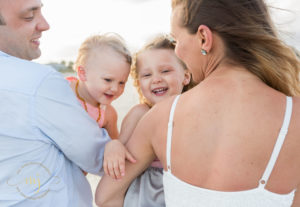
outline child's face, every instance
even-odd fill
[[[139,85],[144,96],[153,104],[155,104],[167,97],[181,93],[184,86],[188,84],[190,79],[190,75],[188,73],[179,62],[175,55],[174,51],[169,49],[150,49],[141,53],[138,57],[137,68],[138,66],[138,73]]]
[[[130,65],[126,61],[124,57],[110,48],[103,48],[92,52],[87,59],[85,66],[86,73],[86,77],[85,84],[90,97],[99,103],[105,105],[109,104],[116,99],[123,93],[125,85],[127,81],[130,70]]]

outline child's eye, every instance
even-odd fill
[[[103,79],[107,82],[111,82],[112,80],[107,78]]]
[[[168,69],[164,69],[166,70],[162,70],[162,73],[167,73],[171,71]]]
[[[125,82],[120,82],[119,84],[121,85],[125,85]]]
[[[147,74],[143,74],[142,77],[148,77],[152,75],[149,73],[145,73]]]

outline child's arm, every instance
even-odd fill
[[[119,135],[119,132],[117,126],[117,113],[113,106],[109,105],[106,106],[105,115],[105,119],[103,127],[104,128],[106,129],[112,140],[113,139],[117,139]]]
[[[151,114],[147,113],[141,120],[138,125],[131,137],[126,145],[132,154],[137,158],[138,162],[134,164],[126,161],[126,166],[127,172],[125,177],[118,181],[114,180],[105,174],[101,179],[96,191],[95,200],[98,206],[105,207],[113,206],[116,207],[122,207],[125,194],[128,187],[134,178],[147,168],[155,158],[155,155],[152,146],[151,141],[151,137],[156,136],[158,131],[155,127],[157,123],[156,119],[152,116],[146,116]]]
[[[123,144],[126,144],[129,138],[132,134],[137,124],[142,117],[149,111],[149,107],[147,105],[143,104],[138,104],[131,109],[125,117],[122,122],[121,129],[121,131],[119,139]]]
[[[123,120],[121,129],[121,133],[118,141],[116,140],[111,142],[107,144],[105,148],[103,165],[104,171],[107,175],[115,179],[119,179],[125,175],[125,159],[127,159],[133,163],[135,163],[135,159],[131,155],[124,146],[124,145],[132,134],[138,122],[149,109],[149,107],[143,104],[139,104],[132,108]]]

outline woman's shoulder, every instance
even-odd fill
[[[292,97],[294,104],[298,106],[299,104],[300,106],[300,96],[295,96],[293,97]]]
[[[293,114],[294,118],[298,121],[296,122],[300,121],[300,97],[292,97],[293,99],[293,110],[292,108],[293,112]]]

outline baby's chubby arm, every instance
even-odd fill
[[[118,118],[117,113],[113,106],[111,105],[107,105],[106,107],[105,114],[105,118],[103,126],[107,131],[111,138],[112,139],[117,139],[119,135],[119,132],[117,126],[117,120]]]
[[[127,114],[123,120],[122,123],[121,127],[121,131],[119,139],[124,145],[126,144],[128,140],[131,136],[139,121],[149,110],[149,108],[147,105],[143,104],[139,104],[135,106],[127,113]]]
[[[131,153],[138,161],[134,164],[130,162],[126,161],[126,174],[123,178],[119,180],[115,180],[105,174],[101,179],[96,190],[95,201],[98,206],[105,207],[122,207],[126,191],[131,182],[135,178],[147,168],[156,157],[152,145],[152,138],[157,137],[156,133],[152,133],[158,131],[156,127],[157,119],[153,119],[153,112],[151,117],[149,112],[146,115],[142,117],[132,135],[126,144],[126,146]]]
[[[113,140],[108,143],[105,148],[103,166],[105,173],[109,176],[115,179],[119,179],[125,175],[125,159],[129,160],[130,162],[134,163],[136,162],[132,155],[128,151],[124,145],[126,144],[129,138],[132,134],[137,124],[142,117],[149,111],[149,107],[144,104],[140,104],[133,107],[128,113],[125,117],[122,123],[120,136],[118,140]]]

